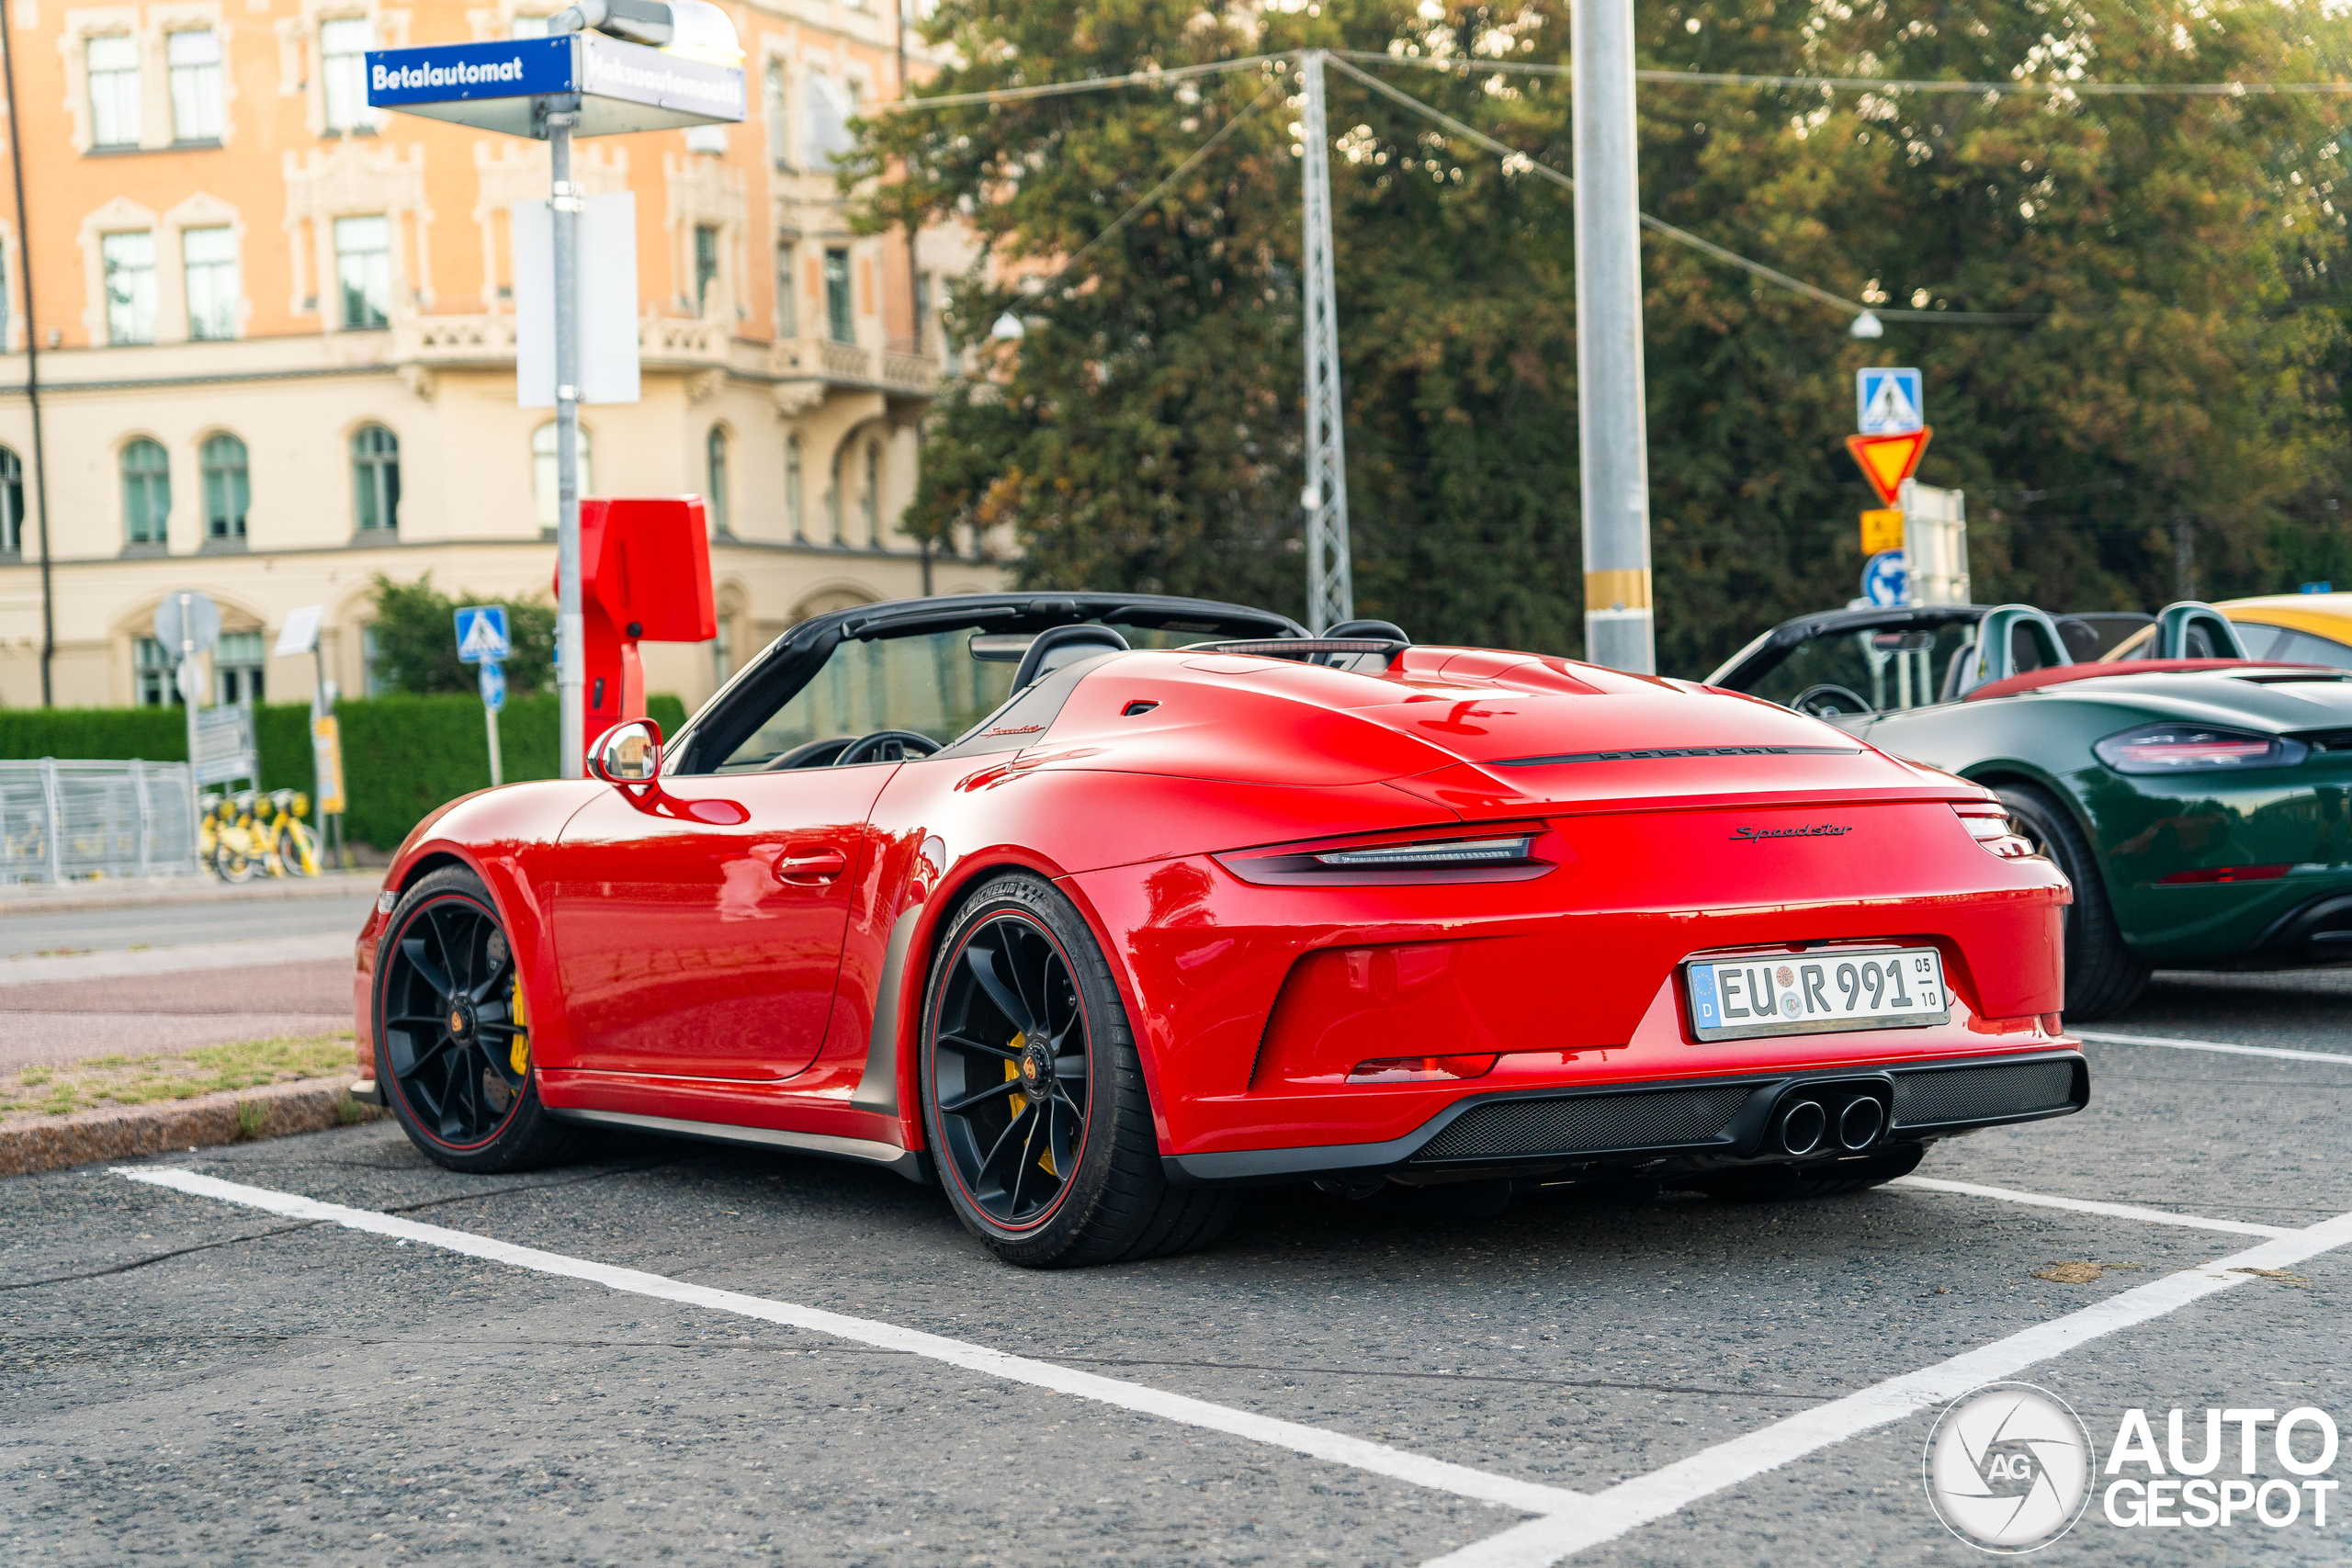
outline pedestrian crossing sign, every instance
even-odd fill
[[[459,660],[464,662],[503,661],[511,656],[505,609],[498,604],[459,608],[454,613]]]
[[[1909,434],[1924,427],[1924,404],[1921,371],[1908,367],[1869,367],[1856,371],[1857,432],[1865,436]]]

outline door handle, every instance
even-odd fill
[[[798,885],[815,885],[829,882],[844,874],[848,869],[848,858],[841,849],[828,846],[789,848],[775,863],[775,874],[779,880]]]

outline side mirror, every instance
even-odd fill
[[[603,735],[590,752],[590,767],[598,778],[618,785],[634,786],[656,784],[662,761],[662,736],[658,725],[647,718],[617,724]]]

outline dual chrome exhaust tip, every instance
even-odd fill
[[[1842,1099],[1799,1094],[1784,1101],[1774,1121],[1775,1141],[1781,1153],[1800,1157],[1836,1149],[1848,1153],[1860,1153],[1875,1145],[1887,1125],[1886,1107],[1874,1095],[1860,1094]]]

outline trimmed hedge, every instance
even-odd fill
[[[345,836],[352,841],[390,851],[429,811],[449,799],[490,784],[487,739],[480,699],[469,694],[346,700],[336,705],[342,729],[346,792]],[[0,759],[130,759],[179,762],[187,758],[185,719],[175,708],[0,710]],[[559,700],[551,694],[510,698],[500,717],[504,777],[510,782],[558,776]],[[278,704],[257,707],[254,725],[265,788],[312,789],[307,704]],[[648,698],[649,714],[668,735],[682,728],[687,716],[680,698],[661,694]]]

